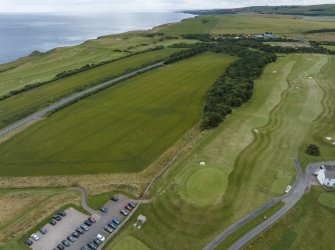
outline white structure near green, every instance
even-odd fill
[[[322,165],[320,169],[315,173],[320,184],[327,187],[334,187],[335,189],[335,167],[333,166],[326,166]]]

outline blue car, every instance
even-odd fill
[[[121,224],[119,223],[121,222],[117,219],[116,218],[112,219],[112,222],[117,225]]]
[[[109,226],[115,230],[117,227],[117,225],[111,221],[108,223],[108,227]]]

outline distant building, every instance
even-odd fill
[[[327,187],[331,187],[335,188],[335,167],[333,166],[326,166],[322,165],[320,169],[315,173],[320,184]]]

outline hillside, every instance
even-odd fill
[[[240,8],[232,9],[224,9],[202,10],[189,10],[183,12],[185,13],[200,15],[215,15],[238,14],[254,13],[265,14],[271,14],[294,15],[318,16],[335,16],[335,4],[326,4],[324,5],[319,5],[297,6],[299,5],[291,6],[256,6]]]

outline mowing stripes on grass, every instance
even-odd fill
[[[16,116],[22,114],[36,110],[41,107],[46,105],[50,102],[54,101],[65,94],[69,94],[78,87],[96,82],[112,75],[118,75],[126,70],[138,67],[146,63],[164,58],[180,50],[180,49],[165,48],[161,50],[153,51],[137,55],[98,67],[72,76],[52,82],[48,84],[20,94],[14,96],[0,102],[0,112],[1,116],[0,123],[0,128],[14,121]]]
[[[112,250],[110,249],[117,250],[151,250],[146,245],[137,239],[133,237],[128,236],[121,239],[118,243],[114,245],[110,244],[106,247],[106,250]]]
[[[206,53],[201,55],[158,69],[130,79],[88,98],[82,100],[55,114],[48,119],[36,124],[0,145],[0,174],[18,176],[47,175],[88,174],[122,172],[139,172],[147,166],[199,121],[205,93],[216,78],[220,76],[227,66],[237,58],[220,54]]]

